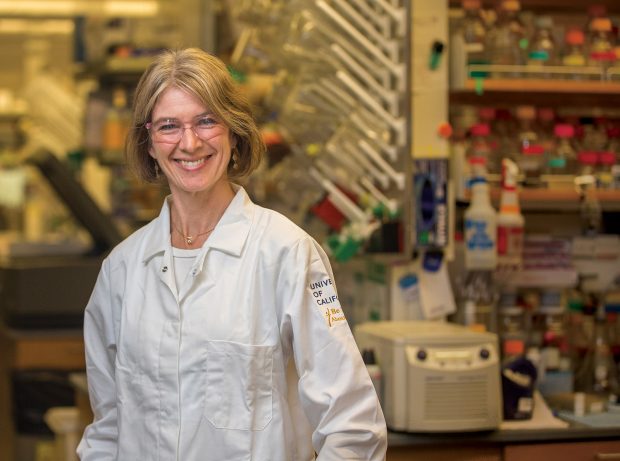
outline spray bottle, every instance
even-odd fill
[[[502,187],[499,212],[497,218],[497,248],[498,268],[502,270],[519,270],[522,265],[522,258],[524,227],[524,218],[520,210],[517,188],[517,182],[518,168],[515,162],[505,157],[502,161]]]
[[[497,264],[496,249],[496,213],[491,204],[488,185],[484,176],[474,177],[471,183],[471,189],[472,193],[470,206],[465,210],[465,266],[468,271],[477,270],[494,270]]]
[[[464,324],[475,330],[483,330],[496,331],[495,299],[496,293],[493,274],[497,264],[496,245],[496,212],[491,203],[488,184],[485,178],[486,174],[483,167],[479,172],[480,176],[475,176],[471,183],[472,196],[470,205],[465,212],[465,262],[466,274],[462,289]]]

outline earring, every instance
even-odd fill
[[[159,171],[159,167],[157,162],[155,162],[155,178],[158,179],[159,179],[160,174]]]

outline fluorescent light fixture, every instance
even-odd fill
[[[27,19],[0,19],[0,34],[17,34],[40,35],[69,35],[73,33],[75,24],[73,20],[65,19],[37,20]]]
[[[159,11],[159,3],[154,0],[129,0],[125,1],[87,0],[0,0],[0,15],[8,16],[53,17],[63,17],[81,15],[94,15],[136,17],[147,17],[156,15]]]
[[[159,10],[159,4],[154,1],[105,1],[103,4],[103,9],[106,15],[111,16],[153,16],[157,14]]]

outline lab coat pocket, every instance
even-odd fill
[[[272,398],[273,346],[252,345],[223,341],[209,341],[207,345],[206,364],[205,371],[206,377],[205,416],[216,428],[223,429],[250,430],[263,430],[272,418]]]

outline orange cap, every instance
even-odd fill
[[[567,44],[574,45],[583,45],[585,38],[583,31],[577,28],[571,28],[566,31],[565,40]]]
[[[611,21],[609,18],[596,18],[592,20],[591,25],[592,30],[607,32],[609,32],[612,30],[612,26]]]
[[[519,355],[523,354],[525,349],[524,341],[519,339],[506,339],[503,344],[503,350],[505,355],[511,355],[509,356]]]
[[[481,0],[462,0],[462,8],[465,9],[477,9],[481,8]]]

